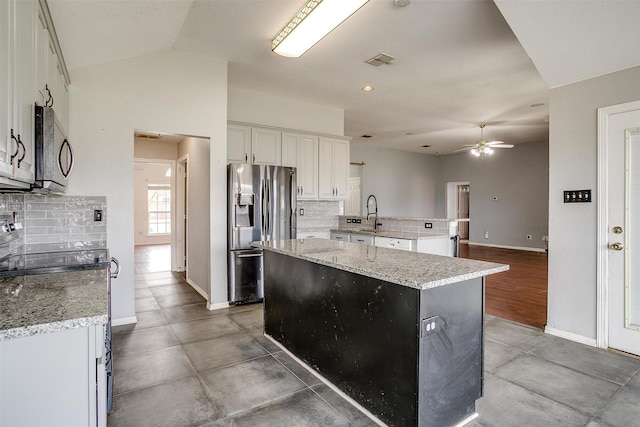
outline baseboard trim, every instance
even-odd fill
[[[120,318],[116,319],[112,319],[111,324],[112,322],[112,326],[118,326],[137,323],[137,318],[136,316],[132,316],[130,317]]]
[[[197,284],[190,279],[189,278],[185,278],[186,282],[204,298],[208,301],[209,301],[209,297],[206,293],[206,292],[201,289]]]
[[[466,243],[470,246],[479,246],[497,248],[505,249],[518,250],[536,252],[544,253],[547,251],[543,248],[522,247],[516,246],[501,245],[493,244],[489,244],[473,242]]]
[[[576,334],[566,331],[557,329],[547,326],[546,325],[544,332],[550,335],[555,336],[583,344],[593,347],[597,347],[597,342],[595,338],[591,338]]]
[[[230,306],[228,301],[226,302],[212,304],[209,302],[207,302],[207,309],[211,311],[227,308]]]

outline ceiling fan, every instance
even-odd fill
[[[456,152],[465,151],[469,150],[473,156],[484,158],[488,155],[492,154],[494,148],[512,148],[515,146],[512,144],[506,144],[501,141],[488,141],[484,140],[483,135],[485,124],[480,124],[481,133],[481,137],[479,141],[472,145],[467,145],[463,148],[453,151]]]

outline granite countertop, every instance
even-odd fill
[[[424,290],[509,270],[508,265],[399,250],[324,239],[299,239],[274,241],[252,242],[253,246],[339,269],[409,287]]]
[[[5,276],[0,278],[0,341],[58,331],[108,323],[108,269],[92,269],[43,274]]]
[[[375,236],[394,238],[414,240],[434,239],[449,238],[449,234],[420,234],[409,232],[363,229],[330,229],[331,232],[354,234],[363,234]]]

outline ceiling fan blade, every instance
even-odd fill
[[[492,145],[491,148],[509,148],[509,149],[514,147],[514,145],[512,144],[501,144],[497,145]]]
[[[461,148],[453,151],[453,153],[458,152],[467,151],[472,149],[476,146],[466,146],[468,147]]]
[[[484,144],[491,146],[499,145],[500,144],[504,144],[504,142],[502,141],[494,140],[492,141],[488,141]]]

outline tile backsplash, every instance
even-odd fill
[[[65,250],[106,248],[107,220],[106,198],[99,196],[94,197],[21,194],[0,194],[0,215],[10,215],[15,211],[17,218],[17,222],[21,223],[23,228],[19,232],[19,238],[10,243],[10,252],[47,252]],[[94,210],[102,210],[102,216],[101,221],[94,221]]]
[[[313,231],[334,229],[338,227],[338,215],[341,215],[343,211],[343,202],[339,201],[297,201],[298,210],[297,221],[297,231]]]

